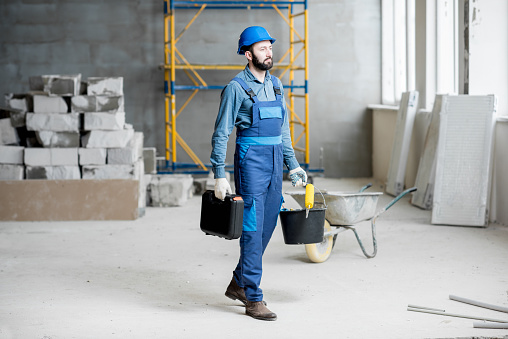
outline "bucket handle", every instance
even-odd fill
[[[318,187],[314,186],[314,188],[316,188],[319,192],[321,195],[323,199],[323,202],[316,202],[313,204],[318,204],[323,205],[325,209],[327,208],[326,201],[324,196],[320,189]],[[287,192],[287,190],[285,190],[284,193],[285,195]]]

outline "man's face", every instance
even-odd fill
[[[268,41],[263,41],[255,43],[251,48],[252,62],[255,67],[261,70],[270,70],[273,66],[272,51],[272,47],[271,42],[267,40]]]

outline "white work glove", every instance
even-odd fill
[[[293,187],[304,186],[307,184],[307,175],[305,171],[300,167],[290,170],[289,174],[292,182]]]
[[[214,193],[216,198],[217,198],[223,201],[226,196],[227,193],[232,194],[232,190],[229,183],[226,178],[216,178],[215,181],[215,188]]]

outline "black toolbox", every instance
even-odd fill
[[[214,196],[214,191],[208,189],[202,196],[201,217],[200,226],[202,231],[209,235],[218,236],[229,240],[239,238],[242,232],[244,203],[243,199],[238,195],[226,195],[224,202]]]

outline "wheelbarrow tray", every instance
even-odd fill
[[[382,192],[369,192],[349,193],[328,191],[330,192],[322,192],[327,207],[325,217],[331,225],[353,225],[361,221],[368,220],[375,216],[379,196],[383,194]],[[293,197],[300,206],[304,207],[305,201],[305,192],[287,192],[285,193]],[[320,193],[315,193],[315,203],[323,203],[323,198]]]

